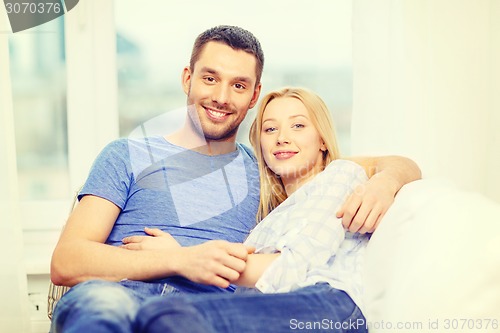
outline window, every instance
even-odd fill
[[[24,201],[66,199],[69,195],[68,152],[67,141],[66,106],[66,72],[64,38],[64,22],[62,16],[41,26],[33,28],[26,32],[17,33],[9,35],[9,47],[16,143],[19,191],[20,199]]]
[[[104,145],[119,136],[127,136],[143,122],[185,106],[185,97],[180,84],[181,70],[188,63],[193,41],[201,31],[219,24],[239,25],[253,32],[262,43],[266,59],[263,78],[263,93],[285,85],[304,85],[320,94],[332,111],[342,152],[348,155],[352,90],[351,49],[351,2],[347,0],[320,0],[313,3],[257,0],[242,7],[240,3],[228,0],[215,2],[199,1],[192,2],[151,0],[146,2],[136,0],[126,1],[101,0],[97,1],[82,1],[68,14],[40,26],[10,36],[10,56],[15,122],[18,168],[21,200],[21,218],[25,232],[25,242],[32,245],[28,251],[40,256],[40,271],[48,271],[48,261],[57,236],[66,219],[72,196],[85,180],[92,162]],[[248,130],[254,114],[250,112],[239,133],[238,141],[248,143]],[[170,112],[177,120],[183,121],[185,114]]]
[[[118,84],[119,135],[126,136],[141,123],[168,111],[181,108],[186,102],[180,86],[181,69],[187,64],[194,38],[206,28],[219,24],[239,25],[253,32],[260,40],[265,51],[266,61],[263,78],[263,92],[285,85],[304,85],[318,92],[330,107],[335,119],[341,147],[347,154],[352,95],[351,44],[351,2],[346,0],[305,2],[274,1],[255,1],[243,10],[240,5],[232,1],[211,2],[201,1],[187,4],[180,1],[168,2],[152,0],[147,3],[136,1],[114,1],[116,31],[101,30],[90,39],[103,34],[116,34],[116,60]],[[10,58],[15,118],[17,155],[21,199],[25,201],[68,200],[72,195],[68,157],[71,146],[68,133],[67,91],[100,84],[97,79],[85,78],[79,82],[67,82],[64,16],[26,31],[10,35]],[[72,12],[80,30],[83,25],[92,30],[100,21],[87,19],[82,13],[95,17],[98,13],[104,21],[113,21],[113,2],[109,0],[97,4],[81,2]],[[240,132],[239,140],[245,142],[252,112]],[[93,53],[103,53],[102,47],[110,42],[102,38]],[[70,112],[81,114],[93,111],[84,108]],[[113,91],[112,81],[108,81],[104,90]],[[72,67],[80,67],[80,63],[72,60]],[[86,45],[82,45],[78,53],[82,53]],[[106,99],[113,100],[115,96],[111,94]]]
[[[103,145],[117,137],[116,96],[115,37],[112,0],[103,0],[98,2],[88,1],[80,2],[70,14],[29,30],[10,35],[9,52],[15,121],[18,173],[21,194],[20,217],[24,231],[25,255],[28,274],[48,274],[52,250],[66,220],[74,192],[83,184],[91,164]]]

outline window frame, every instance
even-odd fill
[[[116,40],[114,20],[114,7],[113,0],[88,0],[80,2],[73,10],[65,14],[65,35],[67,87],[68,165],[71,194],[68,198],[60,200],[20,200],[20,219],[22,224],[26,265],[28,274],[49,274],[51,253],[57,241],[58,236],[67,219],[73,198],[84,182],[95,158],[105,145],[118,137],[117,81],[116,58]]]

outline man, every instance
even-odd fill
[[[231,282],[237,280],[244,268],[249,251],[242,243],[254,223],[259,198],[258,170],[252,153],[245,147],[234,142],[238,127],[248,112],[257,102],[261,89],[260,79],[265,59],[258,40],[249,32],[237,27],[220,26],[205,31],[195,41],[189,66],[183,69],[182,82],[187,98],[188,110],[184,126],[178,131],[165,137],[152,137],[130,140],[117,140],[106,147],[97,159],[79,196],[80,201],[69,218],[54,252],[51,267],[51,280],[58,285],[74,286],[56,305],[51,332],[131,332],[140,304],[148,297],[175,292],[233,292]],[[413,162],[404,158],[389,157],[356,160],[366,168],[379,171],[362,190],[350,197],[338,213],[350,231],[371,232],[375,228],[401,186],[420,177],[420,171]],[[174,237],[181,246],[142,250],[140,242],[161,243],[165,237]]]

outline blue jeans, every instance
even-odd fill
[[[208,286],[203,286],[187,281],[181,281],[174,287],[170,284],[162,282],[147,282],[126,280],[119,282],[114,282],[99,280],[91,280],[79,284],[73,287],[59,300],[54,311],[50,332],[55,333],[63,332],[68,333],[129,333],[134,332],[134,324],[137,313],[141,305],[147,299],[180,293],[228,292],[219,288]]]
[[[190,333],[246,333],[254,332],[258,333],[301,332],[367,332],[365,319],[359,308],[345,292],[333,288],[326,284],[319,284],[288,293],[273,294],[251,293],[182,295],[178,294],[168,298],[154,298],[146,302],[139,310],[134,331],[144,333],[165,333],[169,332]]]

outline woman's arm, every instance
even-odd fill
[[[267,252],[280,252],[272,257],[254,257],[258,261],[255,266],[247,261],[247,267],[243,272],[243,277],[248,276],[248,285],[253,286],[263,292],[284,292],[289,291],[306,280],[311,270],[328,265],[329,261],[338,251],[345,238],[345,232],[340,219],[336,218],[331,212],[340,206],[357,185],[367,181],[367,177],[364,171],[360,166],[348,161],[334,161],[326,169],[300,188],[254,228],[245,243]],[[256,267],[252,272],[252,267]]]
[[[262,275],[266,269],[270,266],[272,262],[280,256],[280,253],[275,253],[271,254],[249,254],[247,259],[246,264],[244,271],[240,275],[239,279],[234,282],[237,285],[241,286],[254,288],[256,283]]]

